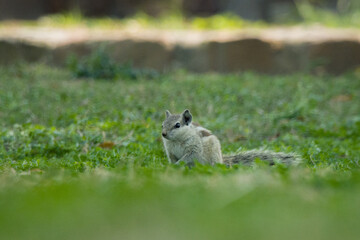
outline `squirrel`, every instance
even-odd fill
[[[166,118],[162,125],[162,138],[166,154],[170,163],[178,165],[183,163],[189,166],[193,166],[197,160],[200,164],[208,164],[213,165],[219,163],[229,166],[240,163],[244,165],[251,165],[256,158],[267,162],[271,165],[274,165],[277,160],[286,165],[296,165],[300,163],[301,159],[298,155],[291,153],[276,152],[265,150],[253,150],[241,152],[235,155],[222,155],[220,140],[209,130],[192,121],[192,115],[188,109],[186,109],[180,114],[172,114],[166,109]]]

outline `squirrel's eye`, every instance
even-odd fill
[[[175,128],[180,128],[180,123],[176,123]]]

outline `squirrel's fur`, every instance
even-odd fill
[[[276,161],[289,165],[294,165],[299,163],[301,159],[296,154],[290,153],[274,152],[266,150],[254,150],[242,152],[235,155],[227,156],[222,155],[220,142],[216,136],[212,134],[209,130],[202,127],[197,124],[192,122],[192,116],[189,110],[185,110],[182,114],[172,114],[168,111],[166,111],[166,118],[162,125],[162,138],[167,156],[170,163],[177,164],[184,163],[189,166],[193,165],[195,160],[202,164],[208,164],[213,165],[217,163],[222,163],[229,166],[240,163],[247,165],[251,164],[256,159],[258,159],[269,162],[272,166]]]

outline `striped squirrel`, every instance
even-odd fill
[[[209,130],[200,126],[192,121],[192,116],[189,110],[187,109],[180,114],[171,114],[167,109],[166,114],[166,118],[162,125],[162,137],[167,157],[170,163],[177,164],[184,163],[189,166],[193,166],[195,160],[202,164],[208,164],[213,165],[217,163],[221,163],[230,166],[234,164],[241,163],[245,165],[249,165],[256,159],[258,159],[269,162],[272,166],[276,160],[288,165],[297,165],[301,160],[298,155],[291,153],[274,152],[265,150],[252,150],[239,153],[235,155],[224,156],[222,155],[220,142],[216,136],[212,134]]]

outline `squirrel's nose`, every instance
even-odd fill
[[[162,135],[164,138],[167,134],[163,132]]]

